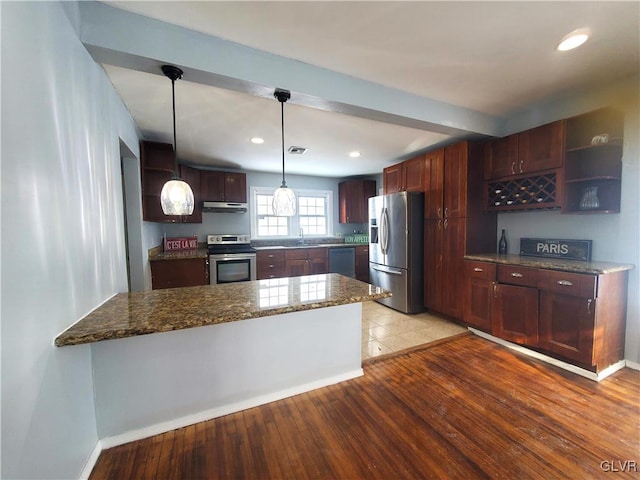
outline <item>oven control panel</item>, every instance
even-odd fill
[[[245,244],[250,244],[250,235],[242,234],[232,235],[234,234],[208,234],[207,237],[207,244],[212,245],[222,245]]]

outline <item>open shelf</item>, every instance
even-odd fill
[[[620,209],[622,162],[623,126],[623,115],[613,109],[605,108],[567,120],[565,160],[564,169],[564,190],[562,204],[562,213],[619,213]],[[600,136],[607,135],[607,141],[603,144]]]

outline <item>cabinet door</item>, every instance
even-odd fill
[[[210,201],[214,202],[216,201],[220,202],[225,201],[225,173],[217,171],[207,171],[203,170],[200,172],[201,176],[200,182],[201,192],[201,197],[203,201]]]
[[[451,146],[445,148],[444,163],[444,210],[443,212],[444,218],[449,218],[466,217],[467,191],[467,172],[468,142],[460,142]]]
[[[357,246],[356,249],[355,267],[356,279],[364,282],[369,283],[370,279],[369,272],[369,246]]]
[[[485,144],[484,151],[484,179],[495,179],[515,174],[518,166],[518,135],[512,135],[507,137],[491,141]]]
[[[441,276],[442,268],[442,220],[429,219],[425,221],[424,233],[424,304],[429,310],[441,311],[442,307],[442,280]]]
[[[426,154],[425,161],[425,175],[426,181],[425,192],[425,218],[434,219],[443,218],[443,208],[444,168],[444,149],[440,149]]]
[[[519,344],[536,346],[538,339],[538,290],[535,288],[501,284],[497,284],[494,289],[494,297],[492,301],[492,334],[500,338]]]
[[[207,259],[197,258],[191,259],[167,260],[158,260],[150,262],[152,278],[152,289],[158,289],[184,287],[202,285],[206,285],[209,283],[208,274],[208,264]]]
[[[286,264],[287,276],[301,276],[310,274],[310,263],[308,259],[296,259],[292,260],[287,260]]]
[[[493,295],[493,290],[495,283],[496,265],[491,263],[464,261],[464,274],[466,283],[465,287],[466,291],[463,318],[465,322],[484,331],[491,332],[491,302]]]
[[[247,203],[246,178],[246,174],[237,172],[225,172],[224,177],[225,186],[224,191],[224,201],[228,202]]]
[[[383,169],[383,190],[384,194],[400,192],[403,187],[402,183],[403,179],[403,168],[401,163]]]
[[[518,164],[516,173],[527,173],[550,169],[562,167],[563,160],[565,121],[562,120],[528,130],[519,134],[518,147]]]
[[[564,295],[547,291],[540,291],[539,346],[544,349],[580,363],[590,367],[593,362],[595,307],[596,300],[579,297]]]
[[[194,210],[192,215],[188,215],[182,216],[182,222],[187,223],[202,223],[202,209],[201,211],[202,204],[200,190],[200,170],[183,165],[180,165],[180,173],[181,177],[192,189],[194,196]]]
[[[309,274],[323,274],[328,273],[328,249],[321,247],[317,247],[308,250],[309,266]]]
[[[354,180],[339,183],[339,223],[366,223],[368,220],[368,199],[375,195],[375,181],[365,180]]]
[[[441,271],[439,276],[439,280],[442,302],[440,312],[457,319],[462,319],[465,293],[462,268],[463,264],[464,246],[466,234],[465,227],[465,219],[461,218],[446,218],[443,220],[441,251]]]
[[[402,183],[405,191],[414,192],[425,192],[425,155],[420,156],[403,162],[403,181]]]

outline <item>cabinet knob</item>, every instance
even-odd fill
[[[558,285],[567,286],[573,286],[573,283],[567,280],[558,280],[557,283]]]
[[[518,272],[512,272],[511,275],[512,277],[517,278],[522,278],[523,276],[524,275]]]
[[[515,174],[515,163],[517,162],[514,162],[516,161],[512,162],[511,167],[511,173],[514,174]]]
[[[588,299],[587,302],[587,313],[590,314],[591,314],[591,309],[592,299]]]
[[[476,267],[472,270],[474,270],[474,272],[483,272],[484,270],[482,268]]]
[[[519,165],[519,172],[522,173],[523,173],[523,160],[520,160]]]

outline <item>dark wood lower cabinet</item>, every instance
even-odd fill
[[[191,258],[187,259],[163,260],[155,260],[150,262],[152,278],[152,289],[158,289],[184,287],[203,285],[209,284],[209,263],[207,258]]]
[[[495,284],[492,308],[492,331],[494,335],[506,340],[523,345],[536,346],[538,338],[538,292],[536,288],[499,284]]]
[[[599,372],[622,360],[624,354],[628,272],[625,270],[599,274],[578,273],[502,264],[492,266],[490,262],[464,261],[465,297],[464,321],[470,325],[505,340],[533,348],[541,352],[591,371]]]
[[[328,272],[328,249],[321,247],[315,247],[311,248],[301,248],[279,249],[259,250],[257,253],[257,279],[280,278],[292,276],[298,276],[318,274],[324,274]]]
[[[368,283],[370,282],[369,263],[369,246],[357,246],[355,254],[355,269],[356,279],[364,282]]]
[[[476,262],[464,261],[464,267],[465,277],[467,280],[465,288],[465,300],[463,316],[463,320],[467,323],[477,328],[487,332],[491,332],[492,325],[491,318],[491,307],[496,274],[496,265],[491,263],[483,262]]]
[[[550,292],[540,291],[539,346],[544,349],[558,354],[566,358],[574,360],[582,364],[591,365],[593,353],[595,309],[597,300],[570,296]]]

